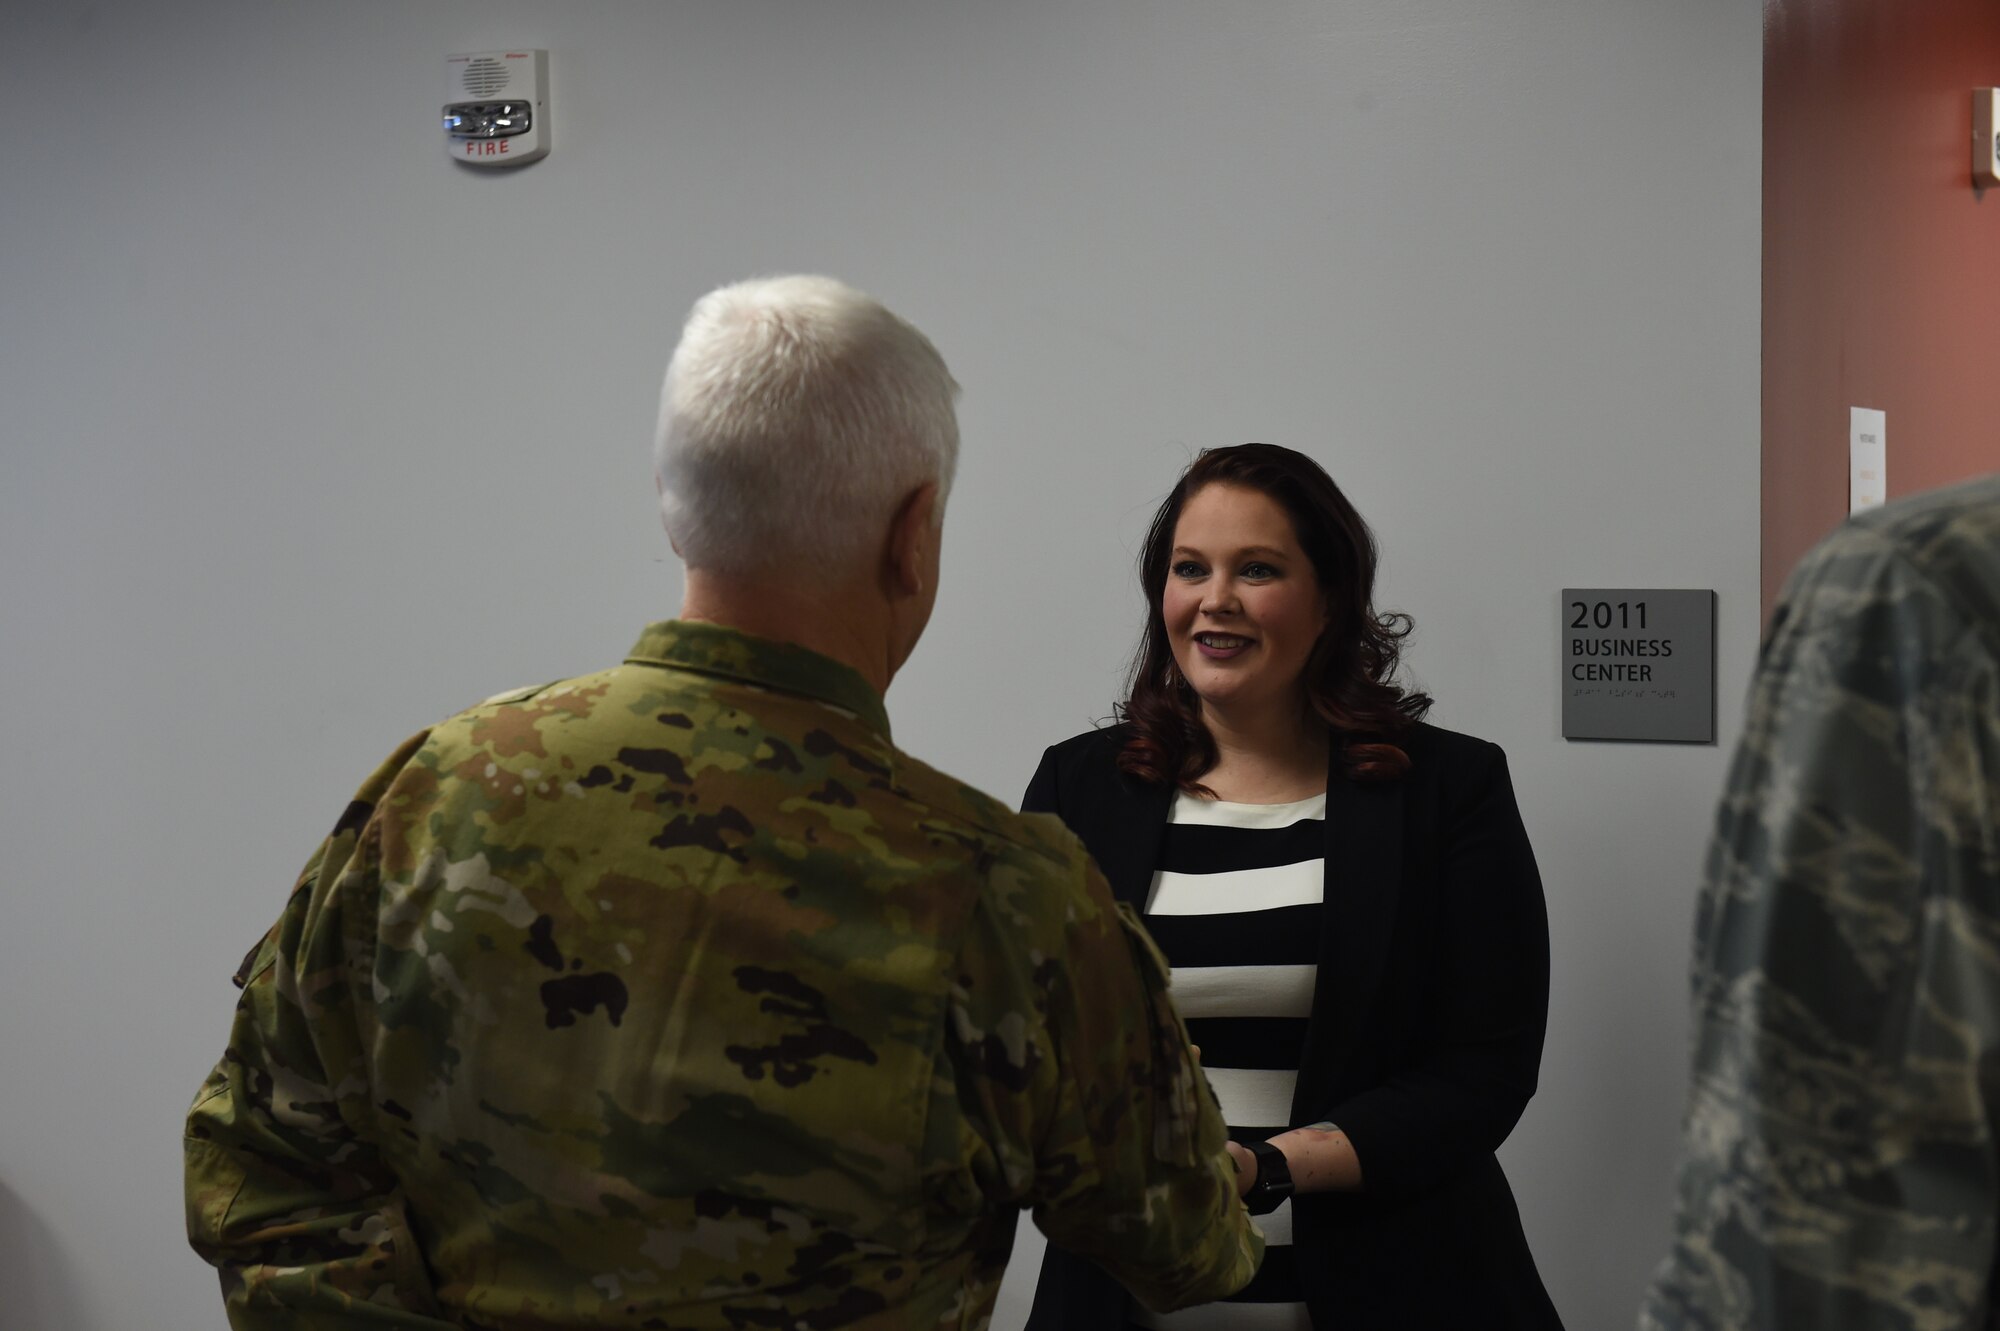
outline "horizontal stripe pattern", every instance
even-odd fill
[[[1266,1304],[1302,1301],[1303,1295],[1297,1273],[1294,1247],[1287,1245],[1267,1245],[1265,1259],[1250,1283],[1229,1300],[1235,1304]]]
[[[1165,1316],[1146,1312],[1135,1305],[1135,1319],[1130,1325],[1143,1331],[1312,1331],[1312,1324],[1302,1304],[1241,1305],[1233,1303],[1205,1304]]]
[[[1254,1017],[1188,1018],[1185,1023],[1190,1041],[1200,1049],[1203,1062],[1224,1069],[1296,1072],[1301,1063],[1308,1024],[1307,1020]]]
[[[1203,1305],[1167,1314],[1153,1314],[1134,1303],[1134,1325],[1167,1331],[1311,1331],[1312,1325],[1304,1304],[1292,1246],[1267,1246],[1265,1260],[1248,1286],[1228,1300]]]
[[[1233,1140],[1264,1141],[1287,1130],[1316,984],[1325,894],[1324,797],[1277,807],[1197,801],[1183,795],[1172,806],[1145,920],[1172,968],[1172,992]],[[1166,1331],[1310,1331],[1292,1248],[1292,1209],[1289,1201],[1256,1221],[1267,1243],[1265,1261],[1248,1287],[1222,1302],[1163,1316],[1145,1315],[1134,1324]]]
[[[1247,1017],[1305,1018],[1311,1014],[1317,967],[1309,962],[1294,964],[1222,966],[1176,966],[1172,972],[1171,991],[1177,1009],[1185,1018]]]
[[[1288,1200],[1269,1213],[1261,1216],[1253,1217],[1253,1222],[1265,1237],[1268,1246],[1287,1247],[1292,1243],[1292,1202]]]
[[[1297,1077],[1297,1065],[1284,1069],[1249,1069],[1206,1066],[1207,1049],[1203,1047],[1204,1072],[1215,1095],[1225,1123],[1284,1124],[1289,1122],[1292,1099]]]
[[[1318,958],[1321,905],[1311,904],[1239,916],[1222,914],[1146,916],[1146,926],[1177,975],[1184,969],[1227,966],[1315,965]]]
[[[1323,822],[1311,821],[1272,831],[1249,831],[1230,827],[1169,825],[1162,844],[1160,866],[1189,874],[1220,874],[1321,860],[1325,850]]]
[[[1305,800],[1278,804],[1259,804],[1201,799],[1178,795],[1172,813],[1172,825],[1177,828],[1211,826],[1253,831],[1282,829],[1307,820],[1323,821],[1327,798],[1323,792]]]
[[[1320,859],[1244,870],[1222,875],[1162,871],[1156,874],[1147,912],[1148,916],[1209,915],[1216,914],[1218,878],[1226,878],[1226,899],[1233,913],[1258,913],[1289,907],[1318,905],[1323,899],[1324,869]]]
[[[1130,1325],[1143,1331],[1313,1331],[1310,1318],[1302,1304],[1251,1305],[1231,1303],[1211,1303],[1168,1315],[1152,1314],[1134,1304],[1134,1320]]]

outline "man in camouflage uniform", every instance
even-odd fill
[[[1720,809],[1699,910],[1693,971],[1695,1046],[1675,1240],[1639,1322],[1650,1329],[1794,1328],[1941,1331],[2000,1326],[1993,1301],[2000,1205],[2000,1017],[2000,476],[1901,501],[1849,521],[1803,562],[1790,581],[1764,647],[1745,732]]]
[[[825,279],[779,279],[716,291],[696,306],[665,384],[659,474],[668,529],[689,564],[683,620],[650,626],[619,667],[495,698],[410,739],[360,790],[246,965],[231,1043],[191,1110],[185,1135],[189,1235],[219,1271],[232,1326],[290,1331],[348,1328],[974,1328],[986,1326],[1022,1207],[1053,1240],[1097,1259],[1157,1309],[1218,1298],[1248,1282],[1263,1247],[1237,1196],[1223,1129],[1166,994],[1159,956],[1055,819],[1018,815],[894,748],[880,695],[924,628],[935,592],[942,507],[956,455],[955,386],[928,340],[874,302]]]

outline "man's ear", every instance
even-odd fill
[[[932,533],[938,490],[937,483],[925,483],[912,492],[899,504],[890,527],[884,570],[885,582],[892,593],[908,596],[920,596],[925,589],[925,552]]]

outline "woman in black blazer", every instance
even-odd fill
[[[1320,466],[1292,450],[1254,444],[1203,452],[1159,509],[1141,560],[1149,620],[1120,724],[1050,747],[1024,796],[1023,809],[1055,812],[1085,842],[1118,897],[1144,912],[1154,891],[1225,881],[1163,871],[1244,852],[1271,863],[1324,854],[1323,900],[1286,909],[1315,927],[1278,945],[1317,965],[1289,1023],[1189,1020],[1194,1043],[1259,1025],[1253,1045],[1301,1050],[1286,1123],[1242,1133],[1230,1110],[1240,1184],[1255,1209],[1270,1209],[1291,1185],[1291,1248],[1278,1247],[1244,1298],[1291,1307],[1219,1305],[1156,1322],[1092,1263],[1051,1247],[1045,1258],[1028,1331],[1116,1331],[1124,1326],[1559,1329],[1495,1155],[1535,1090],[1546,1018],[1549,942],[1540,880],[1498,747],[1421,723],[1431,699],[1393,682],[1407,618],[1373,610],[1375,547],[1366,525]],[[1284,854],[1267,833],[1178,827],[1281,806],[1313,811],[1323,790],[1323,846],[1308,823],[1293,824]],[[1197,933],[1211,938],[1252,916],[1202,914]],[[1219,1091],[1225,1076],[1213,1045],[1203,1052]],[[1172,959],[1170,919],[1153,923]]]

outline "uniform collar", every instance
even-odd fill
[[[853,668],[800,646],[755,636],[714,623],[672,620],[648,625],[625,660],[630,664],[665,666],[694,671],[812,698],[848,713],[885,740],[890,738],[889,721],[882,698]]]

